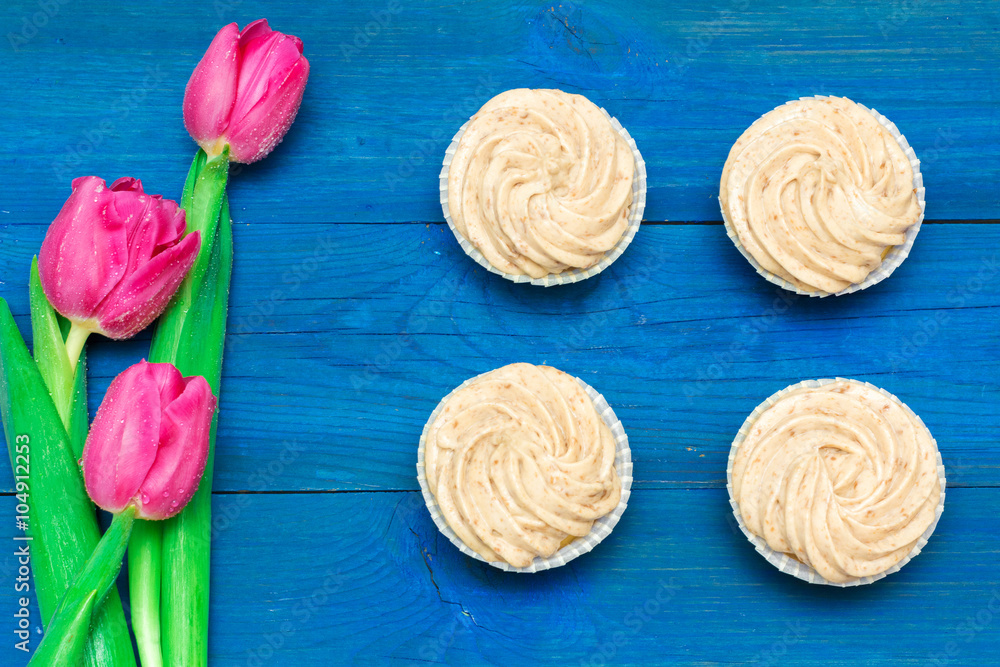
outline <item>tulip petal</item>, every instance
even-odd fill
[[[148,195],[143,192],[141,180],[131,178],[120,178],[113,183],[110,190],[116,194],[111,198],[110,216],[122,222],[125,226],[129,259],[126,268],[126,273],[132,272],[141,261],[151,256],[151,252],[142,252],[147,245],[151,249],[156,242],[150,243],[144,239],[149,236],[148,229],[153,222],[157,222],[160,218],[170,216],[168,211],[161,212],[164,203],[159,195]],[[183,230],[172,233],[172,240],[178,240],[183,234]],[[169,205],[176,209],[176,204],[168,200]]]
[[[158,385],[148,363],[143,361],[122,372],[110,385],[89,432],[82,458],[85,485],[91,498],[97,505],[110,512],[118,513],[133,501],[157,456],[161,427],[161,416]]]
[[[169,363],[154,363],[149,366],[158,389],[161,410],[181,396],[188,383],[175,366]]]
[[[281,141],[294,120],[300,104],[309,69],[308,61],[302,55],[303,47],[301,39],[272,30],[265,19],[258,19],[239,32],[233,23],[220,31],[190,79],[184,102],[185,123],[193,138],[212,156],[227,143],[231,146],[231,161],[249,164],[263,158]],[[211,93],[213,85],[218,90],[224,92]]]
[[[185,127],[196,142],[203,145],[213,143],[223,135],[229,122],[230,112],[235,102],[238,72],[238,53],[239,31],[236,23],[231,23],[220,30],[194,71],[186,87],[183,105]]]
[[[128,255],[126,226],[122,220],[106,214],[112,204],[113,194],[102,179],[92,176],[74,179],[72,193],[49,228],[39,254],[39,271],[43,290],[55,309],[63,315],[78,322],[93,318],[97,308],[124,275]]]
[[[208,458],[210,429],[216,404],[216,399],[204,377],[196,376],[184,379],[185,387],[179,396],[163,408],[159,437],[160,444],[157,456],[140,488],[139,510],[137,516],[144,519],[159,520],[169,518],[179,512],[193,496],[199,484]]]
[[[131,337],[146,327],[164,311],[196,259],[201,245],[200,231],[188,235],[179,243],[161,251],[124,278],[98,307],[96,317],[103,333],[112,339],[122,339]]]
[[[141,180],[136,178],[128,177],[121,177],[113,182],[109,189],[114,192],[123,192],[127,191],[143,193]]]
[[[230,126],[244,116],[267,93],[272,77],[282,75],[297,59],[300,54],[292,48],[292,56],[287,58],[289,48],[281,46],[288,41],[282,33],[272,32],[264,36],[248,41],[241,39],[240,50],[239,76],[236,101],[230,115]]]
[[[231,147],[231,161],[248,164],[260,160],[272,151],[282,140],[295,119],[301,102],[309,72],[309,63],[305,57],[300,55],[280,80],[270,79],[267,93],[258,101],[256,105],[239,118],[235,116],[226,136]]]
[[[143,192],[141,180],[129,178],[117,179],[109,189],[99,177],[75,179],[73,192],[47,233],[39,258],[40,279],[47,297],[58,312],[84,328],[115,338],[127,338],[144,328],[163,311],[192,264],[200,247],[200,236],[184,240],[185,215],[175,202]]]
[[[240,32],[239,37],[240,43],[244,44],[249,41],[265,36],[273,32],[268,23],[267,18],[261,18],[250,23]]]
[[[174,202],[170,200],[163,201],[158,195],[118,195],[115,199],[116,210],[125,218],[128,234],[128,252],[129,256],[126,275],[133,273],[164,249],[176,244],[183,238],[186,228],[185,212]]]

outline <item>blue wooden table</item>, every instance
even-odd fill
[[[236,251],[216,464],[211,654],[213,665],[233,665],[786,663],[963,665],[996,662],[1000,644],[1000,12],[994,0],[867,2],[739,0],[671,6],[658,2],[559,3],[425,2],[268,3],[248,0],[178,1],[156,7],[70,0],[7,0],[1,9],[0,290],[28,333],[26,288],[29,263],[76,175],[140,176],[149,191],[177,198],[194,148],[181,123],[181,100],[188,75],[221,24],[267,16],[275,28],[302,37],[313,71],[298,119],[284,143],[266,160],[231,177]],[[727,452],[741,421],[764,397],[800,379],[839,376],[868,380],[898,395],[922,417],[939,443],[949,479],[945,513],[926,550],[902,571],[870,586],[846,591],[804,584],[771,568],[733,526],[724,485]],[[607,398],[628,430],[635,466],[634,494],[619,526],[596,551],[554,571],[530,576],[507,574],[461,555],[435,528],[420,498],[415,473],[417,439],[430,411],[449,390],[473,375],[516,361],[551,364],[586,380]],[[731,144],[756,117],[789,99],[812,94],[848,95],[896,121],[922,161],[928,216],[910,257],[890,279],[857,295],[825,299],[793,298],[758,277],[725,236],[716,199],[721,168]],[[484,271],[464,255],[442,220],[437,177],[445,146],[462,122],[493,94],[520,86],[553,87],[584,94],[616,116],[636,139],[648,165],[648,217],[626,254],[598,278],[552,290],[512,284]],[[26,657],[14,649],[14,499],[6,466],[0,476],[0,665],[24,665]],[[90,402],[93,411],[112,377],[148,351],[148,334],[126,343],[92,342]]]

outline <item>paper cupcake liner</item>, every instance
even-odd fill
[[[908,256],[924,219],[925,207],[925,193],[919,160],[903,134],[898,130],[897,126],[876,110],[855,102],[858,106],[872,114],[897,142],[909,161],[913,172],[913,185],[917,195],[920,211],[916,223],[906,231],[904,243],[890,248],[880,264],[860,283],[855,283],[836,293],[803,290],[784,279],[764,269],[750,253],[745,249],[730,222],[725,208],[720,205],[727,234],[739,251],[760,275],[770,282],[796,294],[814,297],[840,296],[863,290],[889,277]],[[828,99],[830,96],[805,96],[799,100],[820,99]]]
[[[627,506],[633,479],[632,475],[633,465],[627,436],[621,423],[604,397],[585,382],[578,378],[574,378],[590,397],[597,411],[611,431],[616,446],[615,467],[621,483],[621,496],[618,505],[608,514],[594,522],[592,529],[586,536],[576,538],[548,558],[536,557],[527,567],[517,568],[503,561],[488,561],[470,548],[455,534],[442,515],[438,504],[427,483],[424,464],[425,443],[428,431],[450,396],[481,376],[477,376],[464,382],[442,399],[431,414],[422,432],[418,448],[417,477],[425,503],[436,526],[463,554],[508,572],[533,573],[561,566],[590,551],[607,537],[613,530]]]
[[[937,457],[937,472],[940,485],[940,497],[933,522],[920,537],[906,557],[890,568],[878,574],[855,579],[847,582],[832,582],[825,579],[813,568],[790,555],[770,548],[764,539],[751,532],[745,525],[739,506],[734,497],[732,482],[732,471],[736,453],[750,430],[761,414],[790,392],[803,387],[814,388],[838,381],[843,381],[871,388],[902,406],[905,411],[915,418],[920,426],[926,428],[921,419],[903,402],[890,392],[866,382],[842,378],[807,380],[790,386],[775,393],[754,409],[744,422],[733,442],[727,465],[727,488],[733,513],[742,532],[764,558],[780,571],[812,584],[826,585],[844,588],[870,584],[898,571],[920,553],[934,531],[943,512],[946,488],[946,478],[942,458],[935,439],[930,435]]]
[[[616,118],[610,116],[605,109],[601,108],[602,113],[608,118],[612,125],[630,146],[635,162],[635,172],[632,185],[633,200],[630,206],[628,225],[623,235],[612,249],[607,252],[597,264],[585,269],[570,269],[557,274],[549,274],[536,279],[522,274],[509,274],[501,271],[492,265],[486,258],[456,227],[451,216],[448,201],[448,178],[449,168],[456,150],[469,122],[463,124],[446,150],[439,178],[440,199],[444,216],[449,227],[465,253],[481,266],[490,272],[501,276],[516,283],[529,283],[534,285],[549,286],[579,282],[600,273],[620,257],[631,242],[639,228],[643,217],[646,201],[646,170],[645,163],[634,140]]]

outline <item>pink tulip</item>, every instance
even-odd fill
[[[209,451],[209,436],[216,400],[206,380],[199,376],[184,378],[172,364],[141,362],[130,367],[113,380],[98,411],[86,441],[82,461],[85,486],[92,500],[105,510],[117,514],[130,505],[136,505],[138,518],[156,520],[167,519],[181,511],[195,493],[205,467]]]
[[[175,202],[144,193],[139,179],[121,178],[108,187],[102,179],[91,176],[74,179],[72,193],[49,228],[39,253],[39,277],[45,294],[56,310],[85,332],[96,332],[115,339],[129,338],[146,327],[163,312],[197,257],[201,241],[198,231],[185,236],[185,213]]]
[[[240,31],[235,23],[223,27],[216,36],[192,75],[186,89],[183,105],[185,126],[198,144],[211,156],[221,153],[225,145],[230,145],[230,161],[248,164],[264,158],[283,138],[294,120],[301,102],[309,71],[309,63],[302,54],[303,46],[299,38],[271,30],[266,19],[259,19]]]

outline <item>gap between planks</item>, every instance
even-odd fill
[[[300,495],[329,495],[362,494],[421,493],[420,489],[332,489],[328,490],[266,490],[262,491],[248,490],[238,490],[212,491],[212,496],[250,495],[259,496]],[[716,492],[725,488],[724,486],[716,486],[699,485],[695,486],[677,486],[665,487],[633,488],[631,492],[672,492],[695,491],[709,491]],[[995,485],[961,485],[955,486],[949,485],[947,489],[995,489],[1000,488],[1000,484]],[[0,492],[0,497],[15,497],[15,492]]]
[[[316,220],[297,220],[293,224],[382,225],[414,225],[418,224],[431,225],[445,225],[446,221],[442,220],[424,221],[419,220],[397,221]],[[657,226],[723,226],[723,220],[643,220],[641,224]],[[1000,224],[1000,219],[924,219],[921,224],[978,224],[991,225]],[[6,224],[10,227],[49,227],[49,222],[19,222]],[[251,224],[244,222],[234,220],[234,225]]]

